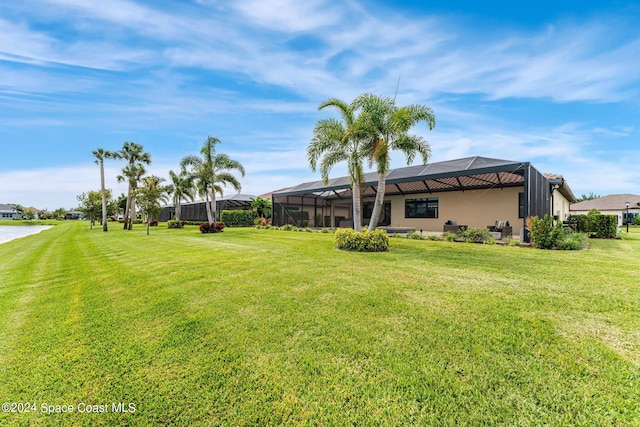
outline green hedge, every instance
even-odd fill
[[[356,232],[351,229],[340,229],[335,232],[336,240],[336,246],[338,249],[359,251],[362,252],[380,252],[388,250],[389,244],[389,239],[387,233],[382,230],[375,230],[372,232],[365,231],[361,232]]]
[[[249,210],[223,210],[220,217],[221,221],[227,226],[232,227],[249,227],[254,225],[254,215],[253,211]]]
[[[587,233],[593,237],[602,238],[615,238],[617,234],[618,217],[615,215],[605,215],[595,212],[590,212],[590,215],[570,215],[568,219],[569,225],[576,231],[582,233]]]

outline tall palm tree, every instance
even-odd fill
[[[351,183],[353,203],[353,226],[355,231],[360,231],[362,222],[362,200],[361,193],[363,178],[363,160],[367,157],[363,149],[363,135],[356,116],[356,108],[354,104],[349,104],[337,98],[331,98],[319,105],[319,110],[329,107],[335,108],[340,115],[341,120],[333,119],[321,119],[316,125],[313,132],[314,136],[307,149],[307,154],[311,169],[315,172],[319,164],[321,175],[325,185],[328,184],[330,169],[337,163],[346,162]]]
[[[229,184],[238,192],[242,189],[239,180],[229,171],[235,170],[240,172],[244,178],[245,170],[241,163],[232,159],[227,154],[216,154],[216,144],[221,143],[220,138],[209,136],[200,151],[201,157],[196,155],[190,155],[183,158],[181,162],[181,166],[184,170],[190,166],[200,182],[201,187],[209,197],[207,205],[207,213],[210,224],[217,220],[216,203],[216,192],[221,193],[221,184],[225,186]]]
[[[117,157],[127,161],[127,166],[123,170],[123,175],[129,180],[129,184],[127,198],[127,203],[124,215],[124,229],[131,230],[133,218],[135,218],[135,192],[133,191],[136,187],[137,181],[144,173],[144,169],[142,165],[149,165],[151,162],[151,155],[145,152],[142,146],[134,142],[127,141],[123,143],[123,148],[116,153]],[[141,166],[143,172],[139,174],[140,170],[132,167],[136,165]],[[127,172],[124,171],[129,168]]]
[[[177,174],[171,170],[169,172],[170,178],[172,183],[167,186],[167,192],[173,196],[173,201],[175,209],[175,219],[180,222],[181,212],[181,200],[185,199],[190,201],[194,201],[194,192],[195,188],[194,183],[194,177],[187,174],[184,170]]]
[[[141,164],[129,164],[123,168],[122,175],[118,175],[117,178],[118,182],[122,182],[127,181],[129,184],[127,199],[127,204],[124,217],[125,230],[132,230],[133,219],[136,217],[135,209],[136,191],[138,187],[138,183],[146,172],[145,167]]]
[[[91,153],[96,157],[95,163],[100,166],[101,185],[102,205],[102,220],[103,232],[108,232],[107,217],[107,207],[105,187],[104,164],[104,160],[110,158],[115,158],[117,157],[116,153],[102,149],[103,148],[98,148]]]
[[[407,133],[413,126],[422,121],[426,122],[431,131],[435,125],[436,121],[435,116],[431,108],[425,105],[415,104],[402,107],[396,106],[394,99],[370,94],[363,94],[354,100],[354,105],[361,109],[360,122],[363,132],[367,134],[367,151],[369,155],[370,162],[376,164],[378,175],[378,184],[376,190],[376,197],[368,230],[372,231],[376,228],[384,201],[386,177],[390,167],[390,151],[395,150],[402,151],[405,155],[407,164],[411,164],[418,153],[421,157],[425,165],[431,155],[428,143],[420,136]]]

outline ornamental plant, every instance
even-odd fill
[[[389,238],[385,231],[381,230],[375,230],[371,232],[367,231],[357,232],[352,229],[340,229],[335,232],[336,248],[344,250],[349,250],[363,252],[378,252],[387,251],[389,246]]]

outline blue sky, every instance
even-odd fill
[[[320,177],[308,169],[305,150],[317,120],[332,116],[331,111],[317,111],[318,104],[332,96],[349,101],[364,92],[393,96],[399,79],[398,104],[422,103],[432,107],[438,120],[433,132],[421,124],[413,130],[430,141],[433,162],[475,155],[531,162],[540,171],[564,175],[575,194],[640,193],[640,31],[640,5],[631,1],[520,2],[347,0],[342,2],[323,0],[150,1],[134,0],[26,0],[0,4],[0,201],[50,209],[75,206],[77,193],[99,188],[99,172],[91,153],[96,147],[118,150],[124,141],[140,142],[153,157],[149,172],[166,178],[184,155],[197,153],[208,134],[222,138],[219,150],[242,162],[247,170],[242,192],[256,195]],[[107,186],[118,194],[126,189],[114,179],[123,165],[115,161],[107,162]],[[394,156],[394,168],[405,162],[399,153]],[[344,168],[337,167],[333,176],[344,175]]]

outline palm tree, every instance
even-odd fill
[[[129,183],[127,198],[127,203],[124,215],[124,229],[131,230],[133,218],[135,217],[135,195],[134,190],[137,184],[137,180],[144,174],[144,164],[149,165],[151,162],[151,155],[145,152],[142,146],[134,142],[127,141],[123,143],[123,148],[116,153],[116,157],[127,161],[127,165],[123,170],[123,175],[128,179]],[[142,173],[137,173],[141,170],[132,167],[136,165],[142,167]],[[128,172],[124,170],[128,168]]]
[[[142,164],[128,164],[122,171],[122,175],[118,175],[117,178],[118,182],[128,181],[129,185],[127,200],[127,205],[125,211],[124,218],[125,230],[132,230],[133,219],[136,217],[135,210],[135,205],[136,191],[138,187],[138,183],[142,177],[146,172],[146,170]]]
[[[322,119],[315,125],[313,138],[307,149],[307,154],[311,169],[315,172],[318,166],[318,161],[322,158],[319,164],[322,178],[325,184],[328,184],[330,170],[334,165],[343,161],[347,162],[353,197],[353,225],[355,231],[360,231],[362,222],[361,205],[361,193],[363,177],[363,161],[366,154],[363,150],[363,133],[356,117],[356,107],[353,103],[349,104],[337,98],[331,98],[319,105],[319,110],[329,107],[336,108],[342,120],[332,119]]]
[[[183,158],[180,165],[184,169],[191,167],[194,175],[198,178],[200,191],[204,193],[208,219],[210,223],[214,223],[217,218],[216,205],[216,193],[222,194],[222,189],[220,184],[224,185],[229,184],[238,192],[241,190],[241,185],[235,176],[228,171],[235,170],[239,171],[244,178],[245,170],[241,163],[232,159],[227,154],[216,154],[215,145],[221,142],[219,138],[215,137],[209,136],[205,142],[200,152],[202,156],[190,155]]]
[[[167,193],[173,195],[173,201],[175,209],[175,220],[180,221],[181,213],[181,200],[185,199],[190,201],[194,201],[194,177],[188,174],[183,170],[178,174],[171,170],[169,172],[172,184],[167,187]]]
[[[117,154],[103,149],[102,148],[98,148],[91,153],[96,157],[95,163],[100,166],[101,185],[102,203],[102,220],[103,232],[108,232],[107,217],[107,206],[105,188],[104,165],[104,160],[109,158],[113,158],[117,157]]]
[[[421,157],[425,165],[430,155],[430,148],[428,144],[421,136],[407,133],[413,126],[422,121],[426,122],[431,131],[435,125],[436,119],[431,108],[420,104],[414,104],[403,107],[397,107],[394,99],[370,94],[363,94],[354,100],[354,105],[361,109],[360,122],[363,132],[367,134],[367,150],[371,164],[376,163],[378,175],[378,184],[376,190],[376,197],[368,230],[372,231],[376,228],[384,201],[386,177],[390,167],[390,151],[399,150],[403,152],[407,160],[407,164],[411,164],[418,153]]]

